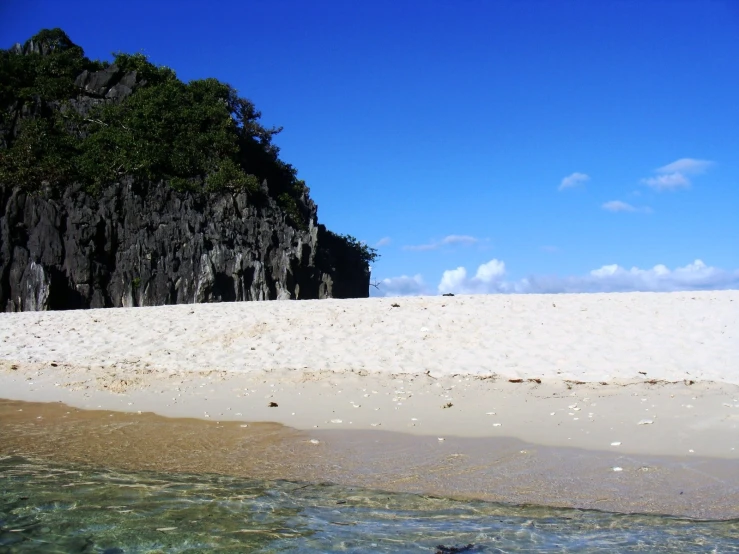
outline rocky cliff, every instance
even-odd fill
[[[58,198],[0,186],[0,307],[6,311],[17,311],[159,305],[181,303],[282,299],[300,299],[368,297],[369,275],[366,263],[315,220],[315,205],[309,204],[314,213],[305,231],[290,226],[283,211],[272,202],[252,203],[247,193],[210,195],[174,191],[164,184],[143,184],[126,179],[105,189],[100,197],[93,197],[76,187],[69,188]]]
[[[56,177],[54,163],[63,164],[65,156],[47,157],[50,145],[46,127],[24,139],[24,125],[37,121],[65,121],[47,128],[74,138],[70,152],[95,129],[112,124],[96,119],[95,110],[108,105],[120,105],[148,83],[136,70],[125,71],[116,65],[74,73],[65,81],[44,73],[58,71],[42,63],[50,55],[81,56],[81,51],[58,29],[43,41],[32,40],[4,52],[2,71],[19,83],[26,78],[25,92],[33,84],[33,95],[0,86],[3,111],[0,123],[0,164],[16,183],[0,183],[0,311],[72,309],[251,300],[368,297],[369,281],[368,253],[352,239],[333,234],[317,222],[317,208],[289,166],[278,160],[269,142],[272,132],[255,125],[256,111],[245,120],[258,136],[253,137],[240,127],[241,142],[253,149],[239,162],[275,178],[247,176],[257,182],[250,190],[228,187],[216,190],[201,186],[203,175],[180,181],[194,182],[194,186],[175,188],[165,179],[147,179],[117,171],[117,177],[93,190],[78,183],[50,186],[48,179]],[[31,72],[14,56],[33,57]]]

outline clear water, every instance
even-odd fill
[[[365,490],[331,485],[260,481],[213,475],[176,475],[157,473],[127,473],[47,464],[18,457],[0,458],[0,553],[50,552],[66,553],[77,552],[115,554],[131,553],[266,552],[437,552],[437,545],[454,546],[475,545],[469,552],[739,552],[739,521],[703,521],[657,516],[613,514],[603,512],[515,506]]]

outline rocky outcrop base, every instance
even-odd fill
[[[252,300],[368,297],[369,269],[356,252],[316,222],[315,205],[310,204],[313,215],[303,231],[290,224],[282,210],[269,197],[256,200],[245,193],[211,195],[174,191],[166,183],[150,184],[124,180],[106,188],[100,196],[92,196],[73,186],[58,198],[0,187],[0,309],[7,311],[73,309]]]

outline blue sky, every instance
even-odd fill
[[[172,67],[183,81],[213,76],[234,86],[263,112],[263,123],[285,127],[276,140],[284,157],[306,180],[319,207],[319,220],[338,233],[347,233],[378,247],[381,257],[373,268],[374,294],[522,291],[660,290],[739,287],[739,2],[714,0],[528,1],[347,0],[218,2],[102,2],[6,0],[0,4],[0,41],[5,48],[45,27],[62,27],[92,58],[109,58],[112,51],[143,52],[155,63]]]

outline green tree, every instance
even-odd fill
[[[339,238],[345,242],[348,248],[356,253],[364,263],[369,264],[373,263],[379,256],[377,249],[369,246],[365,243],[348,234],[338,235]]]
[[[152,181],[165,180],[178,190],[201,190],[205,192],[228,190],[261,194],[260,183],[266,181],[268,194],[277,201],[296,225],[305,227],[308,214],[303,206],[309,190],[293,167],[279,158],[279,148],[272,142],[282,128],[267,128],[260,123],[261,114],[250,100],[239,96],[234,88],[213,78],[182,82],[170,68],[153,65],[144,54],[115,53],[112,64],[89,60],[60,28],[42,31],[27,41],[20,52],[17,48],[0,51],[0,180],[32,190],[47,184],[60,188],[79,181],[92,192],[127,175]],[[133,93],[121,100],[104,102],[89,110],[76,110],[73,100],[83,93],[74,82],[84,70],[95,71],[104,69],[130,75],[135,72],[136,85]],[[20,126],[14,124],[21,112],[25,115]]]

